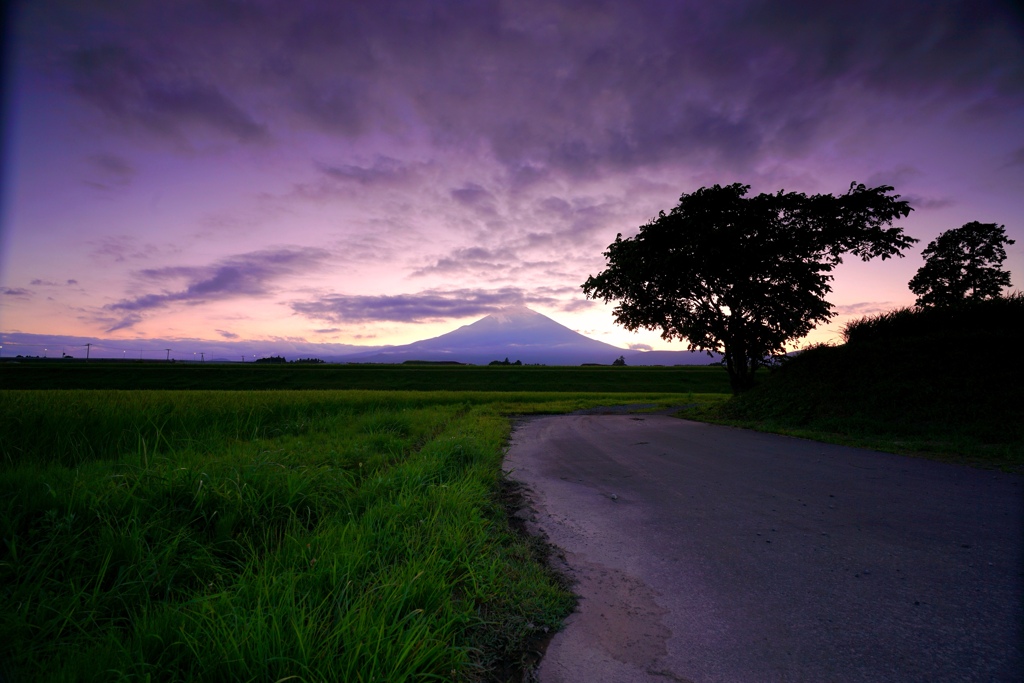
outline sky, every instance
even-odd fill
[[[914,303],[906,284],[922,264],[920,251],[941,232],[974,220],[1002,224],[1016,243],[1007,250],[1014,290],[1024,288],[1024,14],[1011,1],[693,1],[455,0],[435,1],[35,0],[13,4],[5,44],[2,226],[0,230],[0,335],[72,335],[131,346],[133,340],[287,343],[402,344],[444,333],[508,305],[525,305],[593,338],[625,348],[683,349],[651,332],[630,333],[615,325],[610,305],[585,299],[579,285],[606,265],[603,253],[619,232],[626,236],[700,186],[741,182],[758,192],[844,193],[852,182],[892,185],[915,211],[897,224],[922,241],[899,259],[841,265],[829,299],[839,316],[803,342],[837,341],[844,321]]]

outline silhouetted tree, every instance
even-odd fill
[[[626,366],[626,363],[623,355],[614,360],[612,364],[614,366]]]
[[[686,340],[691,348],[722,353],[734,393],[752,387],[754,373],[772,354],[783,353],[785,344],[805,336],[811,329],[835,315],[824,297],[831,289],[832,271],[849,252],[863,259],[895,257],[917,240],[904,235],[901,227],[887,227],[913,209],[887,186],[872,188],[853,183],[843,196],[790,193],[762,194],[747,198],[748,185],[735,184],[701,189],[681,196],[677,206],[640,227],[638,235],[624,240],[620,233],[605,253],[608,267],[581,285],[587,297],[619,302],[613,312],[617,323],[630,330],[660,329],[662,338]]]
[[[911,291],[917,296],[916,305],[920,307],[953,305],[968,300],[981,300],[999,296],[1003,288],[1010,286],[1010,273],[999,268],[1006,258],[1005,246],[1015,244],[1014,240],[1006,238],[1005,227],[992,223],[980,223],[975,221],[942,233],[922,251],[925,262],[908,284]]]

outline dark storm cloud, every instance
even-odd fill
[[[797,71],[806,78],[854,80],[874,89],[914,98],[952,91],[983,93],[989,88],[1019,97],[1024,83],[1024,70],[1021,63],[1021,30],[1024,26],[1019,10],[1011,0],[938,2],[923,1],[851,3],[823,3],[812,0],[791,0],[782,3],[766,1],[752,4],[737,26],[743,35],[769,36],[778,44],[793,44],[803,58]]]
[[[929,197],[912,194],[902,195],[901,198],[909,203],[911,207],[917,210],[937,210],[947,208],[956,204],[955,200],[945,197]]]
[[[329,255],[327,251],[314,248],[270,249],[229,257],[208,266],[196,267],[167,267],[137,271],[137,276],[148,285],[169,282],[184,283],[184,287],[175,291],[161,291],[123,300],[106,306],[106,310],[115,311],[140,312],[163,307],[175,303],[195,304],[213,300],[220,300],[241,297],[261,297],[271,294],[274,281],[286,276],[298,274],[319,268]]]
[[[105,332],[109,333],[124,329],[129,329],[139,323],[143,320],[142,316],[135,313],[129,313],[129,314],[114,318],[110,317],[101,317],[94,320],[91,319],[87,322],[99,322],[105,324]]]
[[[566,310],[565,294],[577,295],[577,291],[564,288],[541,288],[528,291],[517,287],[505,287],[491,290],[479,289],[428,290],[414,294],[371,296],[331,294],[311,301],[292,302],[291,307],[298,314],[312,319],[343,323],[389,322],[416,323],[484,315],[504,306],[532,304],[552,305]]]
[[[866,183],[870,188],[885,185],[900,188],[919,180],[925,175],[920,169],[907,165],[901,165],[894,168],[888,169],[874,173],[868,176]],[[946,208],[955,204],[953,199],[946,197],[933,197],[910,193],[898,195],[909,204],[914,210],[936,210]]]
[[[514,250],[506,248],[492,250],[480,247],[458,248],[430,265],[412,271],[411,276],[470,274],[485,279],[512,279],[524,271],[548,268],[558,265],[560,261],[549,260],[543,261],[527,260],[516,254]]]
[[[127,187],[132,181],[136,172],[133,166],[124,159],[116,155],[108,154],[99,154],[91,156],[88,161],[92,177],[84,181],[89,185],[104,190],[110,190],[120,187]]]
[[[984,100],[994,112],[1021,105],[1024,88],[1024,44],[1021,18],[1008,1],[826,3],[813,0],[683,3],[672,0],[620,3],[567,0],[560,2],[422,2],[417,0],[365,3],[309,2],[288,3],[135,3],[83,8],[79,2],[42,2],[29,13],[37,25],[38,51],[65,50],[68,79],[75,92],[116,119],[136,122],[153,131],[175,133],[197,122],[243,142],[267,138],[272,125],[308,125],[351,138],[380,132],[402,138],[427,135],[433,144],[467,151],[484,144],[505,166],[512,182],[529,184],[549,172],[588,176],[655,163],[688,161],[735,168],[772,154],[804,150],[841,128],[848,117],[871,116],[872,98],[903,100],[920,117],[967,111]],[[355,170],[337,167],[343,177],[359,180]]]
[[[207,124],[211,127],[233,135],[243,142],[263,140],[267,134],[265,127],[255,121],[244,111],[216,87],[199,82],[161,84],[145,93],[149,105],[164,116],[187,122],[195,122]],[[153,115],[153,120],[157,122],[157,117]]]
[[[461,187],[451,190],[449,195],[457,202],[465,206],[473,208],[485,213],[492,214],[495,212],[495,204],[496,198],[492,193],[477,183],[472,182],[468,182]]]
[[[369,86],[354,82],[335,82],[325,87],[310,83],[298,83],[291,90],[291,106],[306,115],[311,122],[329,131],[354,136],[364,132],[369,126],[368,120],[372,118],[364,104]]]
[[[136,238],[129,235],[117,235],[115,236],[105,236],[97,240],[87,243],[94,247],[90,253],[95,258],[102,261],[125,262],[129,260],[145,260],[153,258],[161,252],[161,248],[156,245],[148,243],[140,244]]]
[[[900,166],[871,174],[866,181],[867,187],[876,187],[882,185],[887,185],[895,187],[903,186],[907,182],[920,178],[923,174],[921,170],[915,167],[908,165],[900,165]]]
[[[500,290],[457,290],[444,292],[433,290],[411,295],[364,296],[330,295],[316,301],[294,302],[291,306],[296,313],[311,318],[339,323],[386,322],[427,322],[486,314],[501,306],[525,303],[522,289],[508,288]]]
[[[362,185],[400,184],[408,180],[416,172],[412,166],[390,157],[382,156],[377,158],[373,164],[365,166],[347,164],[334,166],[321,163],[316,164],[317,168],[325,175],[334,180],[345,182],[353,182]]]
[[[184,127],[199,123],[245,143],[267,139],[267,131],[217,86],[192,75],[177,75],[179,65],[156,66],[128,48],[114,43],[73,49],[67,56],[72,89],[81,97],[122,122],[140,125],[153,132],[179,138]]]
[[[625,203],[622,198],[574,198],[570,200],[550,195],[535,200],[514,198],[502,203],[500,211],[495,205],[496,197],[483,187],[467,184],[465,198],[470,207],[485,217],[482,233],[489,246],[458,247],[434,259],[431,263],[412,272],[412,276],[466,274],[491,280],[522,276],[525,272],[544,273],[582,253],[601,253],[607,242],[594,243],[595,236],[601,235],[603,241],[609,228],[622,227]]]
[[[519,261],[510,250],[494,250],[481,247],[457,248],[447,256],[441,258],[432,264],[412,272],[414,276],[418,276],[441,272],[442,273],[463,272],[468,269],[483,268],[492,269],[506,268],[511,261]]]
[[[395,190],[407,187],[417,182],[428,165],[423,163],[405,163],[391,157],[379,156],[370,164],[343,164],[333,165],[314,161],[314,166],[320,175],[310,182],[293,183],[290,191],[282,195],[267,193],[259,194],[262,199],[273,201],[296,198],[316,202],[329,201],[348,198],[359,195],[369,189]]]

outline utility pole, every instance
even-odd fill
[[[201,362],[204,363],[205,363],[204,353],[202,352],[200,352]]]
[[[91,348],[91,343],[86,343],[85,345],[87,348],[87,356],[86,361],[90,360],[89,359]]]
[[[169,355],[170,349],[165,349],[167,353],[166,358],[166,359],[169,363]]]

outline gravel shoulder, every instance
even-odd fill
[[[669,681],[1016,681],[1024,671],[1024,477],[652,415],[574,415],[524,419],[515,428],[504,468],[527,487],[534,509],[531,526],[562,550],[581,599],[579,607],[551,643],[536,673],[541,683]]]

